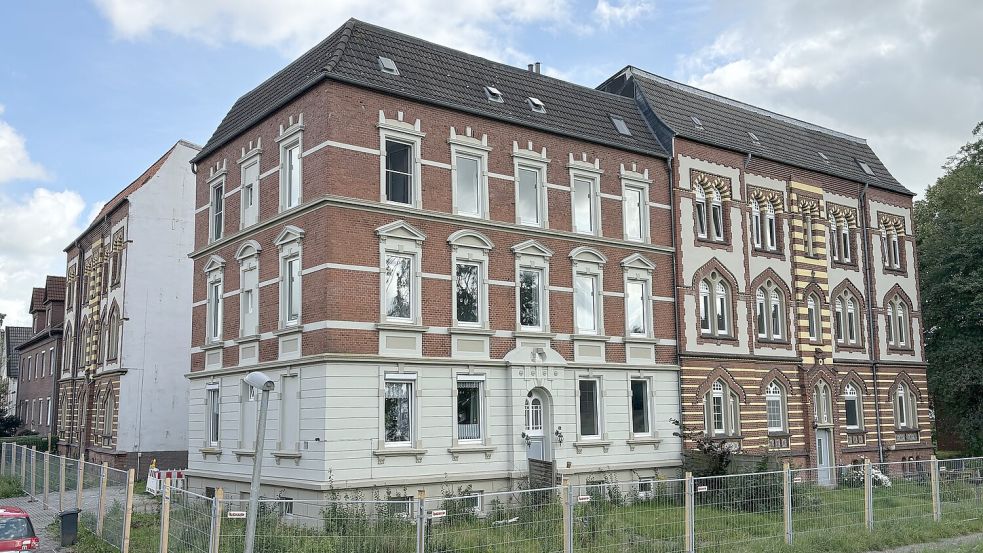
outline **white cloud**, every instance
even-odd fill
[[[773,0],[747,5],[739,20],[703,49],[682,59],[679,66],[685,80],[702,88],[865,138],[901,182],[914,191],[921,192],[941,174],[940,164],[968,139],[972,128],[983,116],[983,57],[979,56],[978,29],[983,28],[983,12],[974,0],[961,0],[943,5],[921,0],[905,0],[888,7],[878,2],[845,2],[833,4],[805,0]]]
[[[8,314],[3,324],[15,326],[29,324],[30,320],[27,310],[33,287],[42,287],[47,274],[63,275],[65,266],[64,248],[80,232],[79,219],[85,208],[85,202],[78,193],[71,191],[56,192],[42,188],[37,188],[27,196],[13,197],[0,194],[0,220],[4,224],[0,236],[0,313]]]
[[[594,10],[594,19],[600,22],[601,26],[605,28],[612,26],[621,26],[629,24],[653,11],[654,7],[651,3],[644,0],[626,0],[620,3],[613,3],[606,0],[598,0]]]
[[[31,160],[27,150],[25,139],[11,126],[0,118],[0,184],[10,181],[23,179],[32,180],[46,180],[50,178],[48,172],[39,164]],[[4,114],[4,106],[0,104],[0,115]]]

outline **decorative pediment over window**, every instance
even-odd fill
[[[462,229],[451,234],[448,238],[448,243],[454,247],[473,248],[489,250],[494,247],[493,243],[485,236],[477,231]]]
[[[847,374],[840,379],[839,391],[842,396],[845,387],[849,384],[853,384],[855,388],[862,391],[864,395],[869,395],[869,390],[865,382],[855,370],[850,370]]]
[[[235,254],[236,259],[241,261],[250,257],[258,255],[262,249],[259,243],[254,240],[249,240],[240,245]]]
[[[302,241],[305,234],[303,230],[291,225],[288,225],[282,230],[274,241],[274,245],[281,246],[293,242],[298,242]]]
[[[525,255],[549,258],[553,256],[553,251],[535,240],[528,240],[516,245],[511,248],[514,254],[519,255]]]
[[[656,268],[655,264],[640,254],[636,253],[627,257],[621,261],[622,267],[626,269],[637,269],[641,270],[652,271]]]
[[[747,403],[747,398],[746,393],[743,387],[739,385],[728,370],[722,367],[716,367],[698,388],[694,396],[693,404],[702,402],[705,396],[711,389],[712,384],[718,380],[722,381],[733,391],[737,394],[742,403]]]
[[[607,257],[595,249],[585,246],[581,246],[571,250],[569,257],[573,260],[579,262],[591,263],[601,265],[605,264],[607,261]]]
[[[398,220],[376,229],[376,234],[383,238],[392,238],[418,241],[422,241],[426,239],[426,235],[422,232],[403,220]]]
[[[224,259],[215,255],[211,255],[203,270],[203,272],[207,274],[215,271],[219,271],[223,270],[226,263]]]

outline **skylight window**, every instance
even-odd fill
[[[874,173],[870,166],[865,162],[863,161],[857,160],[857,162],[861,168],[867,175],[874,176]]]
[[[827,164],[830,164],[831,162],[827,155],[822,152],[817,152],[822,161]]]
[[[378,61],[379,67],[382,72],[394,75],[399,75],[398,69],[395,63],[392,59],[383,56],[379,56]]]
[[[749,131],[747,131],[747,133],[754,145],[758,146],[762,145],[758,137],[753,132]]]
[[[487,98],[491,101],[500,103],[504,103],[504,99],[501,93],[497,88],[490,86],[485,86],[484,89]]]
[[[631,133],[627,125],[622,117],[615,115],[611,114],[610,117],[612,122],[619,133],[625,136],[631,136]]]
[[[532,111],[539,113],[546,113],[546,109],[543,102],[537,98],[533,97],[528,97],[527,101]]]
[[[697,130],[705,130],[703,125],[699,118],[695,116],[691,116],[691,120],[693,121],[694,125]]]

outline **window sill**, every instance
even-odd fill
[[[592,448],[599,447],[603,448],[604,452],[608,452],[612,444],[611,440],[603,440],[599,439],[595,440],[588,440],[583,439],[574,442],[573,445],[578,454],[582,452],[584,448]]]
[[[717,342],[725,342],[736,343],[739,341],[736,337],[728,335],[717,335],[702,333],[698,336],[704,341]]]
[[[303,324],[296,324],[298,325],[293,325],[274,330],[272,333],[275,336],[280,336],[303,332],[304,327]]]
[[[853,262],[844,262],[833,260],[830,264],[831,267],[834,268],[850,270],[859,270],[857,263]]]
[[[224,343],[221,341],[217,341],[215,342],[210,342],[201,346],[202,351],[207,351],[224,348]]]
[[[220,459],[223,452],[222,448],[215,446],[207,446],[199,449],[199,453],[206,459],[209,455],[213,455]]]
[[[519,338],[534,338],[555,339],[555,333],[540,331],[522,330],[518,330],[513,333],[514,337]]]
[[[887,349],[887,353],[892,353],[910,355],[914,354],[914,347],[897,346],[897,347],[888,345]]]
[[[788,438],[792,435],[787,431],[768,431],[767,436],[770,438]]]
[[[253,342],[261,340],[261,335],[257,334],[250,335],[244,336],[234,339],[235,343],[240,344]]]
[[[372,454],[378,458],[378,464],[384,464],[386,457],[415,457],[417,463],[422,463],[423,458],[427,453],[427,449],[409,448],[410,447],[405,448],[391,447],[393,448],[375,449]]]
[[[284,460],[294,460],[295,464],[299,464],[302,454],[298,451],[281,451],[273,451],[272,455],[278,465]]]
[[[655,436],[641,436],[637,437],[633,437],[626,440],[626,443],[629,447],[630,451],[634,451],[636,447],[652,446],[653,450],[657,450],[661,444],[662,439]]]
[[[897,268],[886,266],[883,269],[885,274],[889,274],[899,276],[907,276],[907,271],[902,268]]]
[[[495,331],[490,329],[478,327],[471,327],[454,326],[447,329],[450,334],[482,335],[490,336],[494,334]]]
[[[610,340],[610,337],[605,335],[589,334],[574,334],[570,336],[572,340],[581,341],[587,341],[606,342]]]
[[[649,344],[658,344],[660,339],[650,337],[636,336],[625,336],[623,340],[626,344],[630,343]]]
[[[447,451],[452,455],[452,460],[457,461],[461,454],[478,453],[483,453],[486,459],[486,460],[491,459],[491,454],[495,451],[495,447],[481,444],[476,444],[474,445],[460,445],[448,448]]]
[[[400,331],[421,332],[421,333],[426,331],[430,328],[428,326],[418,325],[410,323],[379,322],[381,323],[376,323],[376,329],[379,330]]]
[[[251,457],[249,458],[255,457],[255,451],[251,449],[247,450],[241,449],[232,450],[232,452],[235,456],[237,461],[241,460],[242,457]]]
[[[773,251],[772,249],[760,248],[756,247],[752,249],[752,254],[756,256],[777,259],[784,259],[785,257],[783,250],[777,247]]]

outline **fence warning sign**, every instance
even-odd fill
[[[246,511],[228,511],[227,518],[234,519],[246,519]]]
[[[431,518],[435,519],[444,517],[448,514],[446,510],[433,510],[431,513]]]
[[[591,496],[587,495],[579,495],[577,499],[578,503],[585,503],[590,502],[591,498]]]

